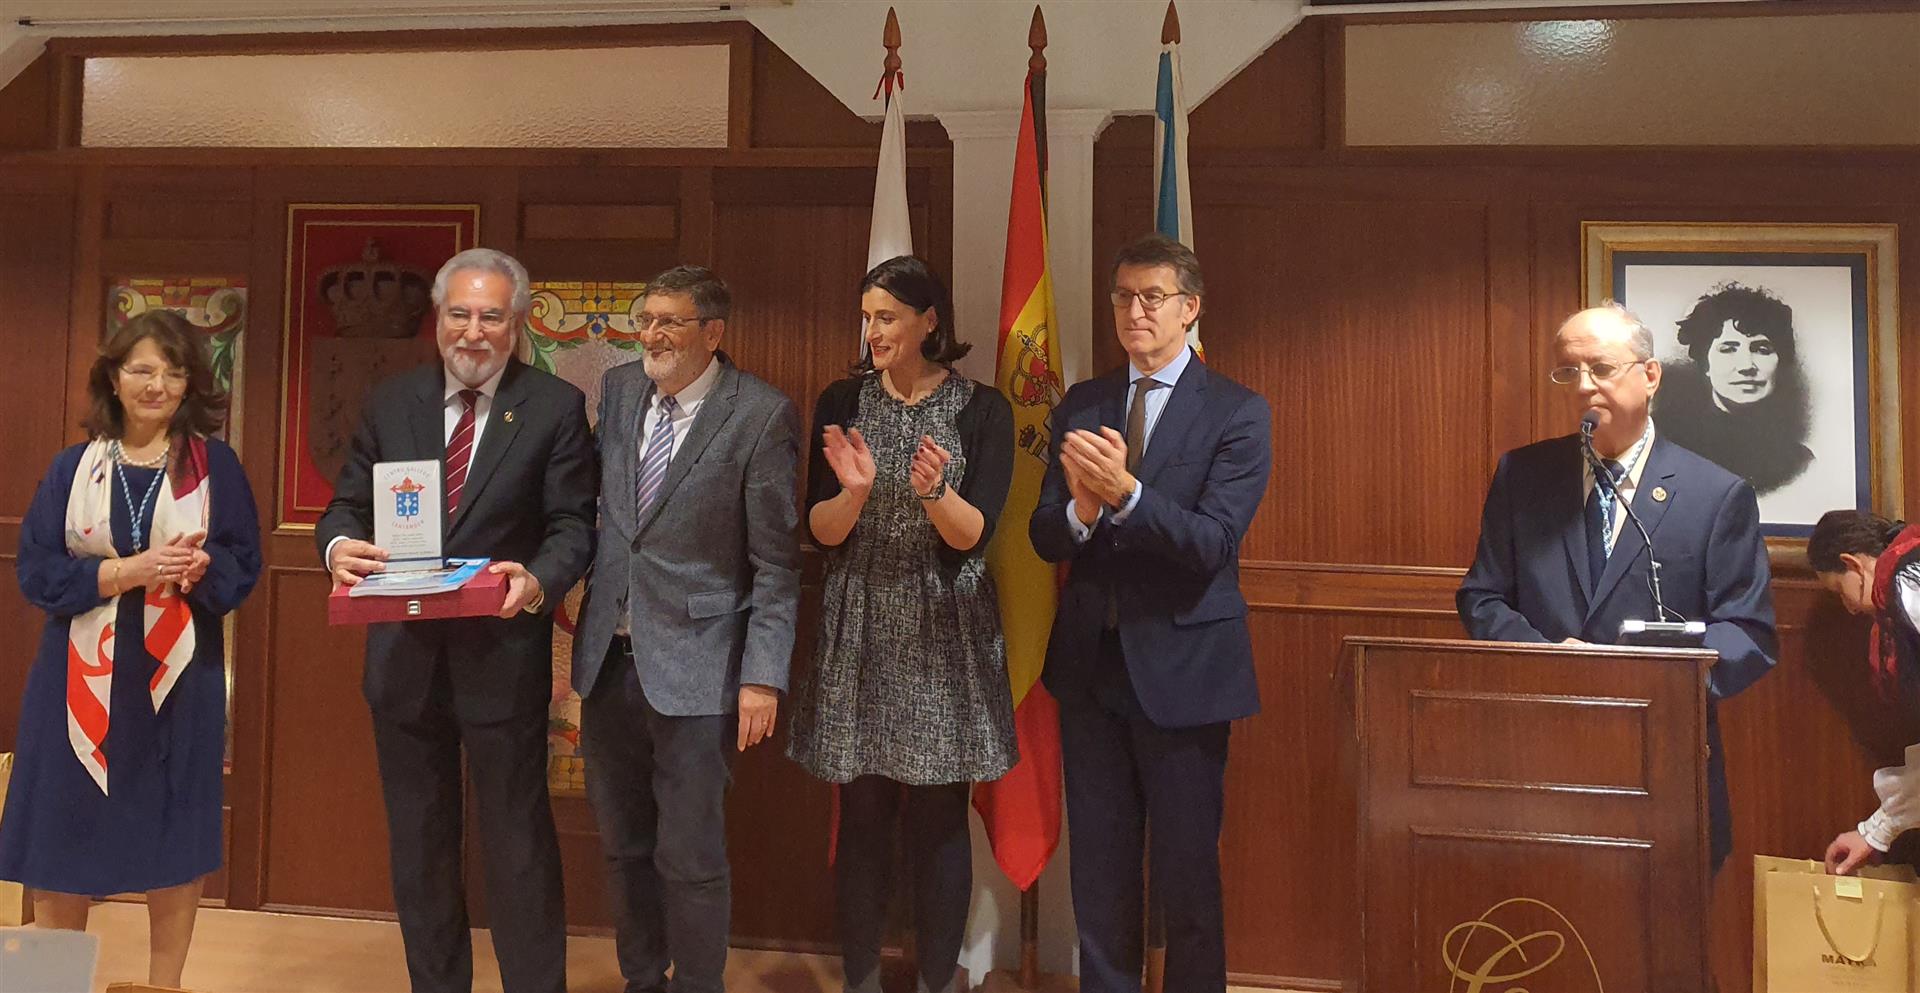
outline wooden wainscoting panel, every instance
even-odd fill
[[[155,239],[197,241],[246,240],[250,230],[252,206],[242,190],[240,199],[217,199],[183,196],[165,191],[125,191],[110,194],[107,206],[105,238],[114,239]]]
[[[21,710],[22,698],[47,618],[46,614],[27,603],[19,591],[16,559],[10,550],[0,556],[0,650],[11,663],[0,666],[0,751],[14,751]]]
[[[1507,790],[1646,795],[1649,787],[1648,700],[1644,698],[1572,696],[1439,689],[1413,691],[1409,706],[1412,783],[1421,786],[1449,786],[1467,790]],[[1601,744],[1605,747],[1574,750],[1531,747],[1560,740]]]
[[[1228,967],[1237,982],[1297,989],[1338,987],[1350,955],[1359,952],[1353,771],[1344,766],[1350,702],[1338,676],[1345,636],[1362,635],[1458,638],[1459,623],[1450,617],[1396,616],[1257,608],[1250,617],[1262,703],[1260,714],[1234,723],[1227,776],[1226,816],[1221,845]]]
[[[19,522],[54,455],[63,447],[67,429],[63,416],[62,386],[66,381],[70,297],[65,290],[72,278],[74,198],[66,193],[10,193],[0,190],[0,312],[6,315],[0,341],[8,357],[0,366],[0,438],[0,460],[15,470],[0,475],[0,521]]]
[[[1475,204],[1322,202],[1216,202],[1200,198],[1195,226],[1209,232],[1209,245],[1236,247],[1211,253],[1207,262],[1208,313],[1201,326],[1210,366],[1266,397],[1273,411],[1274,468],[1268,492],[1242,550],[1246,557],[1324,562],[1354,561],[1456,567],[1471,559],[1487,476],[1477,432],[1488,405],[1487,213]]]
[[[329,577],[317,567],[273,567],[263,579],[271,625],[267,671],[269,693],[265,727],[269,758],[264,819],[264,906],[386,913],[393,910],[387,852],[387,834],[369,713],[361,691],[365,630],[356,626],[329,627],[324,616]]]
[[[676,237],[677,209],[674,205],[618,203],[614,204],[528,204],[523,208],[522,237],[526,239],[581,240],[593,241],[628,240],[670,241]]]

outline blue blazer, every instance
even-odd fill
[[[1050,417],[1052,455],[1029,529],[1033,546],[1047,562],[1072,562],[1051,632],[1044,675],[1045,686],[1066,705],[1086,695],[1107,617],[1109,589],[1118,598],[1120,639],[1132,685],[1146,716],[1161,727],[1190,727],[1250,716],[1260,709],[1250,639],[1238,573],[1239,547],[1267,486],[1271,463],[1270,410],[1261,396],[1194,361],[1187,366],[1160,413],[1138,472],[1143,493],[1132,511],[1120,525],[1102,516],[1086,543],[1076,543],[1066,517],[1071,495],[1058,459],[1060,444],[1067,431],[1105,426],[1124,432],[1128,372],[1125,367],[1072,387]]]
[[[1597,584],[1588,577],[1582,463],[1577,436],[1568,435],[1516,449],[1502,457],[1487,496],[1475,561],[1457,592],[1456,607],[1471,638],[1515,642],[1558,642],[1570,637],[1598,644],[1614,643],[1624,618],[1656,619],[1645,542],[1629,520]],[[1778,652],[1767,553],[1759,527],[1756,496],[1748,482],[1656,434],[1631,505],[1653,538],[1662,568],[1662,594],[1669,611],[1707,623],[1705,646],[1719,654],[1708,684],[1709,788],[1715,865],[1732,849],[1716,703],[1746,688],[1772,668]]]

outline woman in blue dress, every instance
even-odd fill
[[[48,615],[27,682],[16,743],[16,762],[0,825],[0,877],[31,888],[37,925],[84,930],[93,897],[126,892],[146,894],[151,929],[150,984],[178,987],[205,878],[219,867],[223,854],[221,814],[226,701],[221,619],[252,590],[261,568],[257,514],[247,480],[232,449],[209,437],[220,429],[227,403],[214,378],[204,333],[173,312],[151,312],[135,318],[108,339],[89,375],[91,441],[61,451],[39,485],[20,532],[17,576],[26,600]]]

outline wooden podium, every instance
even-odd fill
[[[1361,925],[1354,986],[1363,993],[1527,990],[1531,993],[1693,993],[1709,989],[1708,928],[1709,859],[1706,802],[1706,672],[1717,656],[1705,650],[1554,646],[1442,640],[1349,638],[1344,672],[1352,702],[1351,770],[1357,785]]]

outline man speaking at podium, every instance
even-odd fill
[[[1715,703],[1744,689],[1768,671],[1777,653],[1767,553],[1759,528],[1756,495],[1748,482],[1659,436],[1648,410],[1662,380],[1649,329],[1624,308],[1612,304],[1575,313],[1555,334],[1554,384],[1577,389],[1591,434],[1591,459],[1581,432],[1509,451],[1500,460],[1485,502],[1476,559],[1456,595],[1457,609],[1471,638],[1513,642],[1620,643],[1622,621],[1703,621],[1705,646],[1720,655],[1709,673],[1707,725],[1711,857],[1716,871],[1731,851],[1730,811]]]

